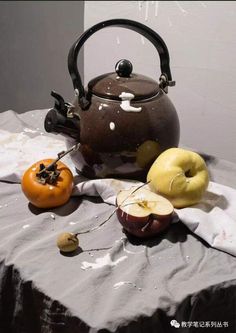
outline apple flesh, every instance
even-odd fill
[[[173,205],[164,197],[152,192],[148,189],[142,188],[138,189],[134,187],[127,190],[122,190],[118,193],[117,198],[117,209],[116,213],[119,221],[125,230],[129,233],[135,236],[143,238],[153,236],[167,228],[170,223],[171,222],[174,210]]]
[[[198,203],[201,199],[207,188],[209,181],[209,174],[204,160],[198,153],[180,148],[170,148],[159,155],[158,157],[151,167],[147,175],[147,179],[151,190],[165,197],[170,200],[175,208],[184,208]]]

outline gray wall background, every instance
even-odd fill
[[[172,77],[176,82],[176,86],[169,89],[169,96],[176,107],[180,119],[181,131],[181,145],[236,162],[236,96],[235,92],[236,80],[236,1],[85,1],[85,11],[84,24],[86,29],[100,21],[115,18],[124,18],[136,20],[150,27],[160,34],[166,43],[170,53]],[[84,58],[84,73],[86,82],[100,74],[113,71],[115,63],[120,59],[125,58],[130,60],[133,64],[134,71],[151,77],[158,80],[160,73],[160,64],[159,57],[151,43],[134,32],[119,28],[107,28],[96,33],[85,43]],[[93,54],[96,49],[96,56]]]
[[[11,109],[20,113],[29,110],[35,109],[50,108],[53,104],[53,100],[50,94],[51,90],[57,90],[68,101],[73,100],[74,96],[73,88],[67,67],[67,57],[70,47],[79,35],[83,32],[84,20],[84,1],[0,1],[0,49],[0,112]],[[78,60],[79,68],[83,76],[83,53]]]

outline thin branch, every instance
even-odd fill
[[[99,224],[99,225],[85,231],[79,232],[75,234],[76,236],[81,234],[85,234],[93,231],[96,230],[106,223],[114,214],[119,207],[117,207],[109,216],[109,217]]]
[[[58,157],[51,163],[47,166],[45,167],[36,174],[39,175],[46,171],[50,170],[59,160],[71,152],[74,151],[78,150],[80,146],[80,143],[77,144],[73,146],[69,149],[67,151],[63,151],[57,154]]]
[[[129,196],[126,197],[119,206],[116,207],[108,217],[109,218],[106,218],[103,222],[102,221],[99,225],[87,230],[80,232],[79,232],[75,234],[76,236],[81,234],[85,234],[96,230],[100,228],[102,226],[108,221],[110,220],[110,219],[115,213],[123,204],[131,195],[141,188],[149,183],[151,181],[149,181],[139,186],[130,193]]]
[[[82,251],[84,252],[90,252],[94,251],[107,250],[112,248],[112,246],[108,246],[110,247],[97,248],[91,249],[86,249]]]

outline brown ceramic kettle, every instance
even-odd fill
[[[78,151],[71,153],[71,157],[78,171],[89,178],[103,178],[111,177],[144,180],[152,163],[161,152],[169,148],[178,146],[179,140],[179,120],[174,106],[167,95],[168,87],[176,84],[172,79],[169,64],[169,55],[167,47],[162,38],[154,31],[148,27],[138,22],[124,19],[112,19],[95,25],[83,33],[71,47],[68,57],[68,67],[72,80],[76,97],[73,103],[68,103],[58,94],[52,91],[51,95],[55,98],[55,106],[47,114],[45,120],[45,129],[49,132],[65,134],[68,149],[79,142],[80,146]],[[95,78],[90,81],[86,90],[84,89],[77,66],[77,60],[79,52],[86,40],[97,31],[110,26],[128,28],[141,34],[151,42],[159,53],[161,72],[158,82],[143,75],[134,73],[130,61],[122,59],[115,66],[115,71]]]

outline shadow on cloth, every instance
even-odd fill
[[[67,216],[71,214],[78,209],[78,208],[82,202],[83,198],[84,199],[93,203],[101,203],[103,202],[101,198],[97,197],[90,197],[84,196],[78,197],[71,197],[69,201],[65,204],[59,207],[54,208],[50,209],[50,212],[57,214],[55,215],[63,216]],[[35,215],[38,215],[49,211],[49,209],[38,208],[30,203],[28,205],[29,210]]]
[[[156,246],[162,242],[164,240],[168,240],[171,244],[184,242],[187,240],[187,236],[190,232],[188,228],[183,224],[183,223],[179,222],[177,223],[171,224],[166,230],[150,238],[146,239],[139,238],[132,235],[128,233],[124,230],[123,231],[131,244],[134,245],[144,245],[151,248],[152,247]]]
[[[52,299],[33,285],[32,281],[23,281],[17,269],[12,266],[5,266],[4,262],[0,262],[0,267],[2,282],[0,285],[0,333],[11,333],[15,332],[22,333],[40,333],[44,332],[57,333],[69,333],[73,332],[88,333],[90,328],[78,318],[71,315],[67,308],[63,306],[60,302]]]

